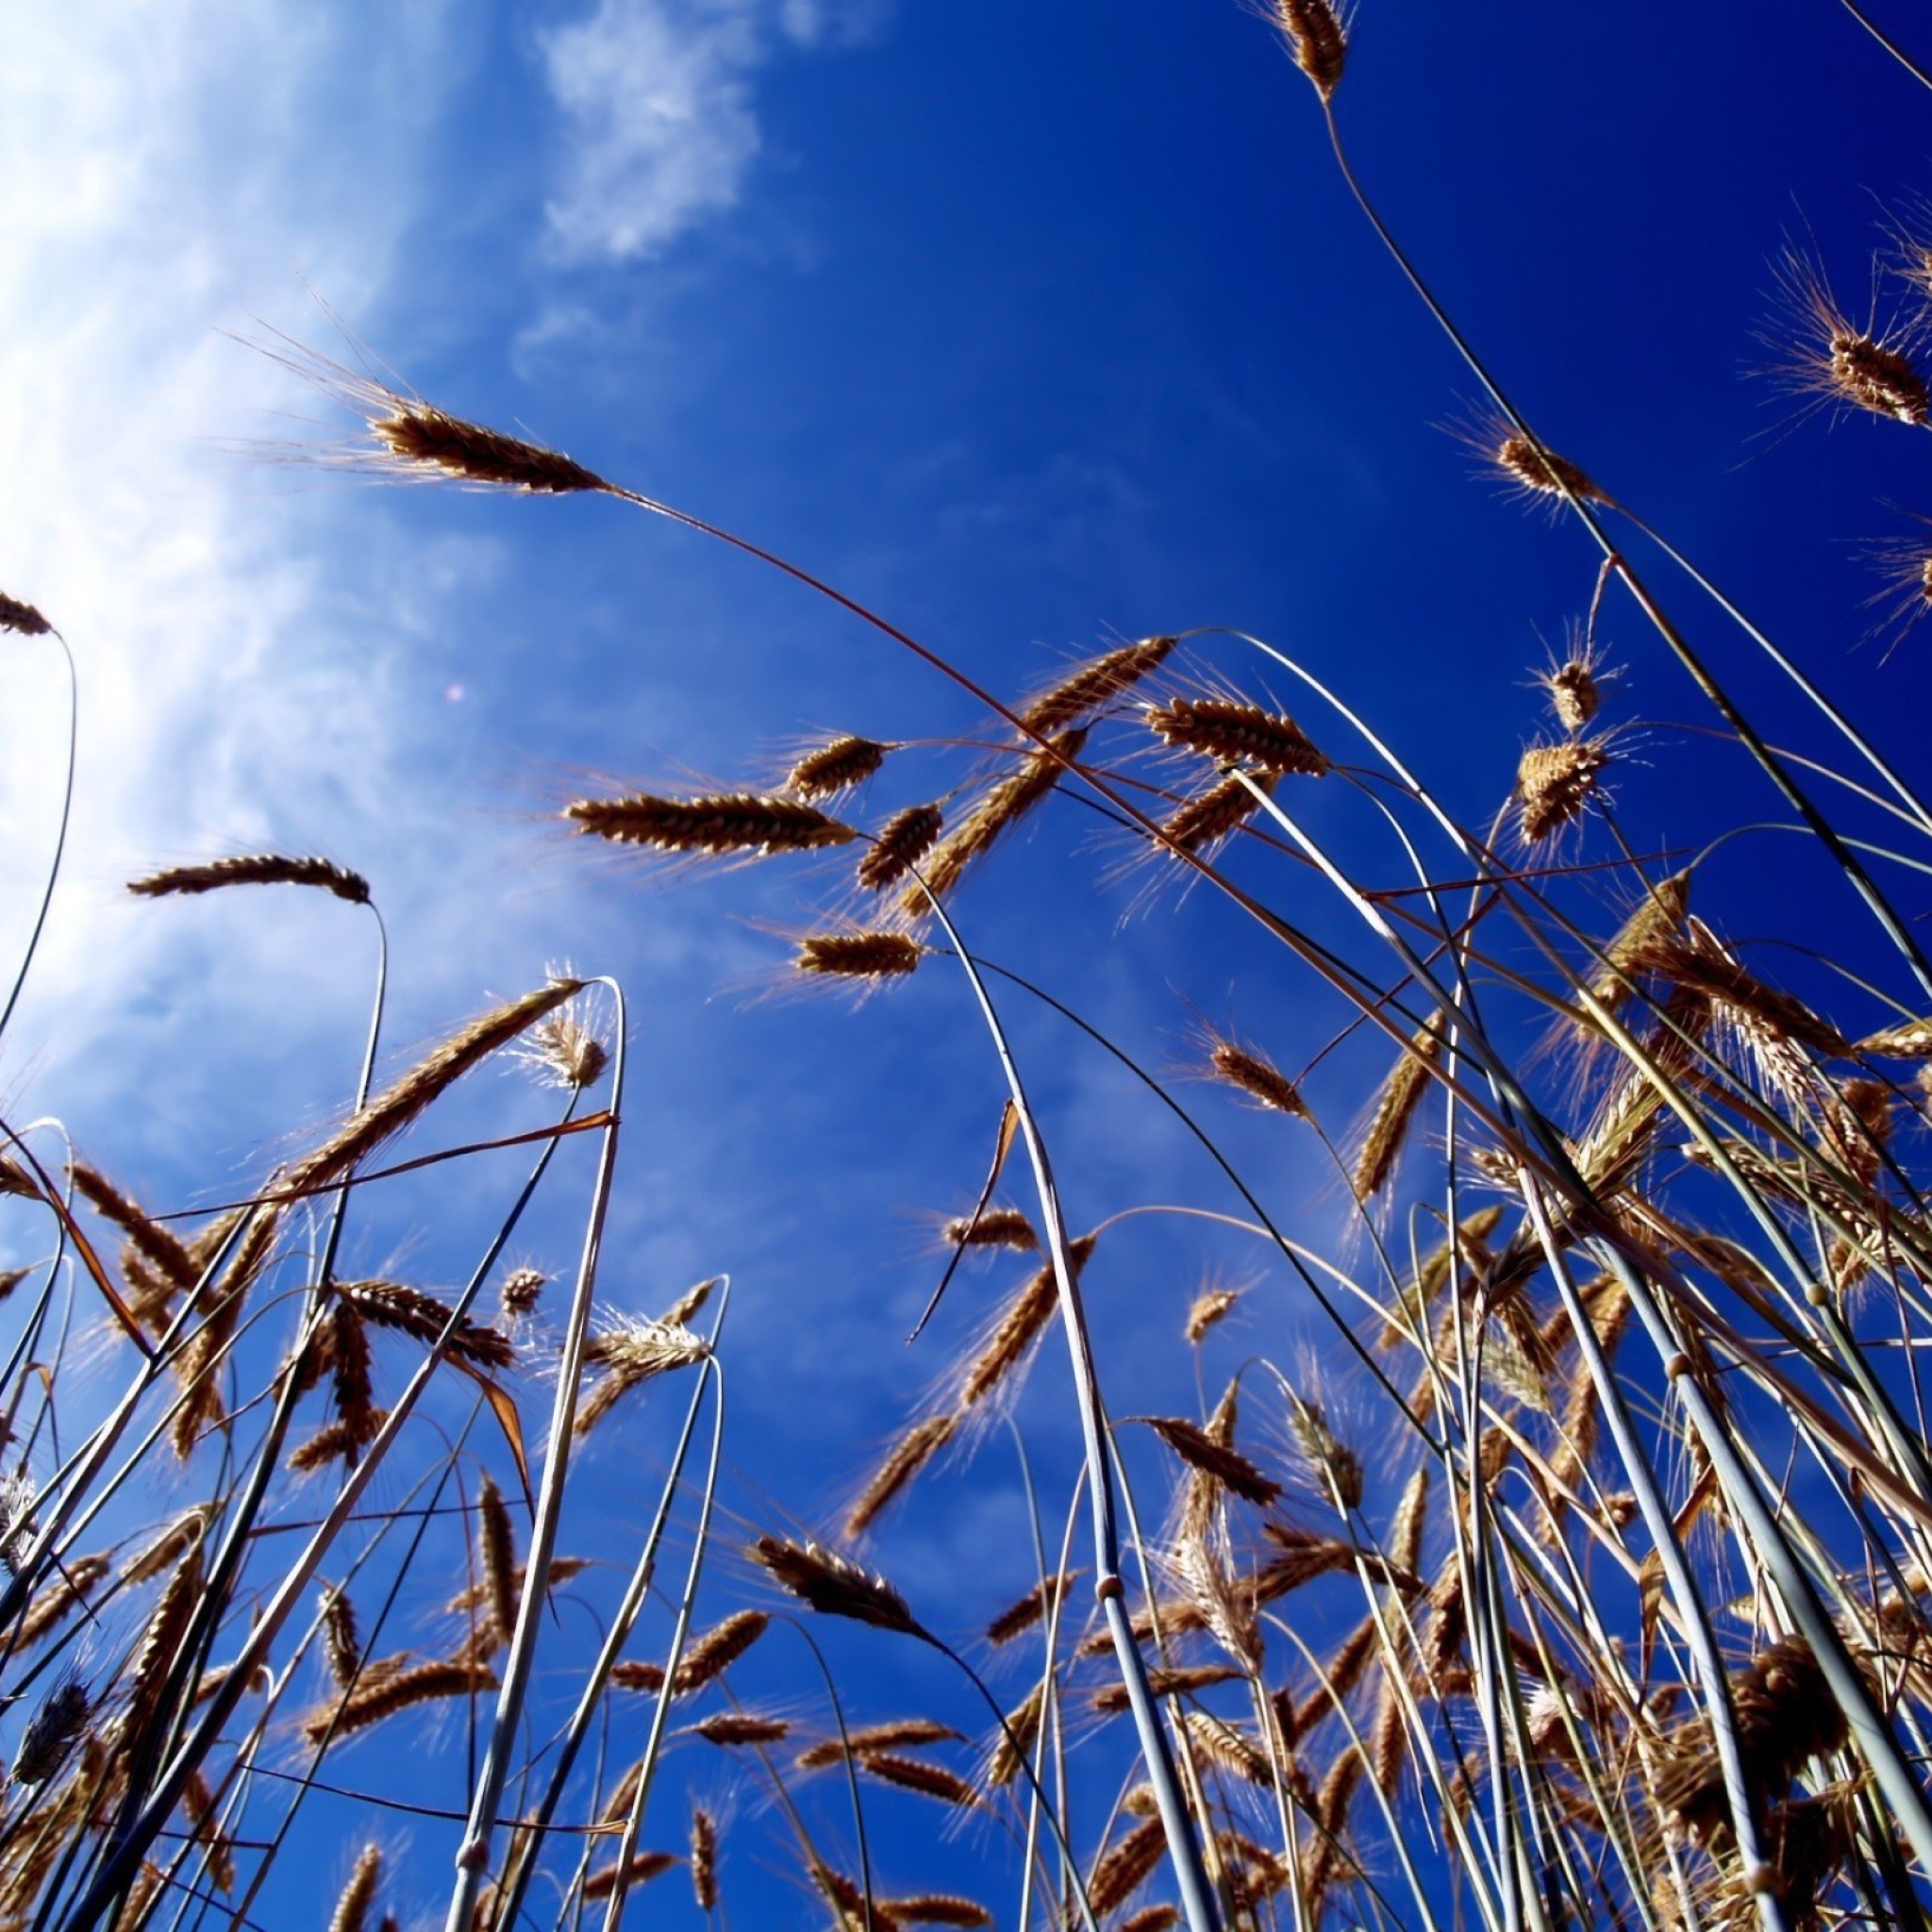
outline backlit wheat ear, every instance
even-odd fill
[[[791,799],[753,793],[730,793],[677,799],[642,792],[608,799],[580,799],[566,806],[563,814],[580,832],[614,842],[640,845],[670,853],[769,855],[842,845],[858,836],[854,829],[810,806]]]
[[[515,1269],[505,1276],[499,1290],[499,1306],[506,1316],[514,1317],[528,1315],[534,1311],[549,1278],[540,1270],[527,1266]]]
[[[370,1842],[362,1850],[347,1882],[340,1894],[327,1932],[363,1932],[380,1876],[382,1858],[379,1847]]]
[[[1857,1055],[1914,1060],[1932,1059],[1932,1019],[1920,1019],[1907,1022],[1868,1036],[1856,1043],[1852,1051]]]
[[[242,885],[291,884],[322,889],[352,904],[368,904],[371,894],[369,884],[361,875],[323,858],[252,855],[167,869],[130,882],[127,891],[138,895],[153,897],[199,894]]]
[[[1132,1418],[1152,1427],[1181,1459],[1220,1487],[1264,1507],[1280,1494],[1280,1485],[1265,1476],[1246,1457],[1222,1443],[1188,1419],[1151,1417]]]
[[[781,1588],[817,1612],[924,1639],[927,1635],[911,1612],[905,1599],[885,1578],[816,1543],[763,1536],[749,1552]]]
[[[1272,774],[1250,779],[1231,774],[1200,794],[1185,801],[1159,826],[1166,843],[1191,854],[1207,856],[1248,822],[1261,807],[1257,792],[1271,793],[1277,781]]]
[[[288,1466],[291,1472],[301,1474],[311,1473],[340,1459],[348,1467],[355,1467],[370,1437],[338,1420],[325,1425],[289,1454]],[[387,1409],[372,1408],[370,1415],[373,1424],[370,1436],[387,1420]]]
[[[1178,1907],[1170,1904],[1160,1904],[1142,1908],[1120,1922],[1119,1932],[1171,1932],[1182,1923]]]
[[[1648,886],[1624,924],[1603,949],[1604,963],[1590,986],[1593,996],[1615,1012],[1631,997],[1630,981],[1638,971],[1636,964],[1652,947],[1681,930],[1689,906],[1691,875],[1688,868]]]
[[[832,1907],[838,1932],[904,1932],[900,1922],[891,1916],[876,1899],[869,1901],[864,1888],[814,1857],[809,1864],[810,1878]]]
[[[1291,1434],[1314,1475],[1346,1510],[1359,1507],[1363,1492],[1363,1471],[1358,1456],[1334,1433],[1320,1404],[1291,1392],[1289,1396]]]
[[[1579,732],[1591,722],[1601,708],[1602,691],[1593,667],[1586,657],[1573,656],[1539,677],[1559,724],[1572,735]]]
[[[1085,722],[1092,712],[1138,684],[1162,664],[1179,641],[1174,636],[1158,636],[1130,643],[1086,662],[1026,705],[1018,714],[1020,724],[1030,732],[1045,737]]]
[[[49,634],[53,627],[41,612],[31,605],[0,591],[0,630],[29,636]]]
[[[977,1807],[979,1795],[967,1781],[943,1767],[893,1753],[877,1750],[853,1753],[858,1768],[883,1781],[964,1810]]]
[[[1264,1056],[1230,1039],[1213,1037],[1208,1058],[1208,1070],[1214,1078],[1241,1091],[1263,1108],[1303,1119],[1309,1119],[1308,1110],[1295,1084]]]
[[[1039,1739],[1044,1707],[1045,1685],[1038,1683],[1021,1705],[1007,1713],[987,1761],[985,1782],[992,1790],[1006,1789],[1019,1777]]]
[[[486,1662],[458,1658],[387,1672],[372,1679],[367,1667],[358,1685],[336,1706],[306,1719],[303,1733],[311,1743],[319,1744],[331,1735],[341,1738],[370,1727],[407,1708],[498,1688],[498,1678]]]
[[[1324,103],[1331,100],[1343,71],[1348,44],[1343,22],[1329,0],[1272,0],[1272,17],[1298,68],[1308,77]]]
[[[129,1686],[121,1734],[129,1740],[141,1737],[158,1711],[167,1675],[177,1662],[176,1650],[199,1604],[204,1578],[202,1545],[199,1536],[192,1540],[151,1613],[148,1627],[129,1671]]]
[[[996,1647],[1005,1645],[1033,1627],[1053,1611],[1067,1589],[1084,1573],[1075,1571],[1046,1578],[991,1622],[986,1630],[987,1642]]]
[[[1149,1693],[1161,1698],[1186,1695],[1240,1678],[1242,1673],[1230,1664],[1221,1663],[1150,1669],[1148,1675]],[[1094,1691],[1091,1700],[1093,1710],[1104,1715],[1119,1715],[1130,1707],[1130,1696],[1124,1684],[1108,1684]]]
[[[843,1534],[851,1541],[862,1536],[891,1503],[902,1494],[926,1464],[952,1440],[959,1421],[955,1414],[931,1416],[911,1425],[887,1454],[848,1514]]]
[[[1604,736],[1573,738],[1547,744],[1531,744],[1522,755],[1514,791],[1522,835],[1526,842],[1537,843],[1578,819],[1596,793],[1602,774],[1611,760]]]
[[[829,799],[862,783],[877,773],[889,754],[899,747],[849,733],[833,738],[798,758],[786,776],[782,789],[793,797],[810,803]]]
[[[690,1726],[691,1733],[722,1748],[752,1747],[783,1741],[791,1733],[791,1721],[750,1712],[736,1711],[714,1714]]]
[[[194,1287],[201,1271],[189,1248],[165,1224],[157,1222],[95,1169],[76,1159],[70,1168],[76,1192],[127,1235],[135,1250],[162,1277],[167,1288],[183,1294]]]
[[[1066,765],[1078,759],[1089,735],[1086,726],[1071,728],[1051,739],[1049,748],[1025,753],[1015,771],[989,787],[957,825],[933,848],[922,869],[924,884],[916,879],[905,890],[900,902],[902,910],[909,917],[922,917],[929,911],[928,889],[934,897],[945,897],[973,865],[992,848],[1001,836],[1039,806],[1057,787]]]
[[[708,1914],[716,1910],[719,1897],[718,1877],[718,1836],[716,1824],[711,1813],[701,1807],[692,1807],[689,1864],[694,1899],[699,1908]]]
[[[532,1028],[520,1054],[545,1084],[580,1093],[599,1083],[609,1062],[609,1051],[603,1039],[571,1011],[558,1010],[546,1016]]]
[[[923,805],[902,808],[882,826],[858,864],[856,877],[861,889],[877,894],[903,881],[909,869],[920,862],[940,836],[944,824],[942,810],[938,805]]]
[[[1811,1650],[1800,1638],[1787,1638],[1769,1645],[1733,1683],[1739,1753],[1756,1793],[1780,1793],[1809,1758],[1828,1757],[1845,1742],[1846,1718]],[[1691,1833],[1705,1842],[1728,1821],[1728,1808],[1716,1758],[1700,1722],[1677,1748],[1660,1781],[1661,1799]]]
[[[962,1740],[960,1732],[928,1718],[888,1721],[878,1724],[850,1729],[841,1737],[829,1738],[800,1752],[795,1761],[800,1770],[817,1770],[841,1763],[846,1756],[868,1752],[898,1751]]]
[[[122,1582],[128,1587],[148,1581],[171,1570],[204,1534],[211,1513],[205,1507],[195,1506],[177,1517],[122,1568]],[[7,1492],[9,1484],[0,1484],[0,1567],[8,1564],[4,1550],[8,1524],[15,1521]],[[31,1508],[33,1494],[30,1482],[26,1491],[26,1507]]]
[[[1438,1010],[1411,1038],[1408,1048],[1394,1064],[1379,1091],[1376,1105],[1354,1168],[1352,1178],[1357,1197],[1366,1202],[1378,1193],[1390,1179],[1441,1051],[1440,1026],[1443,1016]]]
[[[84,1606],[88,1598],[111,1573],[111,1560],[103,1553],[93,1553],[68,1562],[63,1573],[42,1583],[11,1633],[11,1643],[20,1650],[29,1649]]]
[[[1251,1785],[1265,1789],[1273,1788],[1273,1774],[1267,1755],[1250,1737],[1204,1709],[1192,1708],[1185,1712],[1185,1723],[1196,1749],[1208,1762]]]
[[[323,1649],[329,1672],[338,1688],[347,1691],[357,1681],[363,1663],[360,1640],[353,1605],[345,1590],[331,1586],[326,1591],[322,1618]]]
[[[557,494],[606,490],[605,480],[563,454],[450,414],[418,399],[375,389],[391,406],[386,414],[369,413],[368,427],[387,468],[403,476],[422,475],[531,493]]]
[[[1177,697],[1143,708],[1142,718],[1148,728],[1168,744],[1209,758],[1222,764],[1240,763],[1257,775],[1325,774],[1331,764],[1291,718],[1252,704],[1226,699]]]
[[[1792,386],[1822,400],[1919,426],[1925,425],[1932,402],[1924,377],[1914,364],[1915,334],[1909,330],[1879,335],[1874,322],[1860,329],[1839,307],[1819,263],[1805,253],[1789,250],[1778,268],[1779,291],[1788,323],[1799,339],[1789,341],[1789,331],[1769,336],[1781,358],[1780,372]]]
[[[907,975],[915,971],[927,949],[906,935],[890,929],[811,935],[801,940],[793,965],[803,974],[875,980]]]
[[[371,1352],[364,1320],[349,1301],[339,1299],[325,1319],[322,1334],[326,1345],[326,1365],[331,1377],[333,1406],[346,1442],[345,1461],[353,1468],[362,1449],[375,1440],[382,1422],[372,1396]]]
[[[1164,1858],[1166,1843],[1163,1826],[1158,1817],[1140,1822],[1106,1850],[1096,1862],[1088,1885],[1088,1899],[1096,1917],[1103,1917],[1122,1907],[1153,1874]]]
[[[518,1615],[519,1593],[513,1536],[508,1509],[494,1481],[486,1471],[480,1478],[476,1501],[478,1558],[483,1579],[484,1600],[490,1611],[488,1633],[497,1644],[508,1642]]]
[[[691,1695],[706,1687],[744,1656],[767,1630],[771,1618],[764,1612],[750,1609],[734,1612],[692,1642],[681,1659],[674,1678],[674,1690],[679,1695]]]
[[[675,1854],[659,1851],[648,1851],[634,1855],[624,1867],[612,1864],[591,1873],[584,1881],[581,1895],[587,1902],[608,1898],[616,1890],[621,1868],[626,1889],[646,1884],[672,1869],[681,1861]]]
[[[695,1284],[675,1302],[658,1320],[658,1326],[670,1329],[687,1328],[704,1309],[713,1293],[721,1285],[723,1276],[712,1276]]]
[[[987,1908],[965,1897],[947,1894],[925,1894],[901,1899],[882,1901],[882,1910],[901,1925],[931,1925],[970,1928],[991,1928],[995,1922]]]
[[[992,1247],[1025,1253],[1038,1252],[1040,1241],[1028,1216],[1021,1209],[1009,1208],[991,1208],[974,1217],[961,1216],[947,1220],[941,1236],[949,1245],[974,1248]]]
[[[438,1298],[395,1282],[371,1280],[335,1283],[335,1292],[367,1322],[433,1343],[441,1338],[451,1323],[452,1309]],[[447,1346],[448,1356],[485,1370],[507,1370],[515,1360],[510,1340],[499,1330],[464,1317],[457,1322]]]
[[[1744,1034],[1800,1042],[1832,1058],[1846,1052],[1846,1044],[1839,1031],[1791,995],[1768,984],[1741,963],[1702,920],[1690,918],[1682,934],[1660,933],[1632,952],[1633,965],[1640,971],[1655,974],[1708,1007]]]
[[[578,1405],[574,1432],[580,1437],[608,1413],[619,1398],[657,1376],[693,1365],[709,1357],[710,1345],[703,1338],[679,1324],[632,1317],[613,1318],[586,1342],[583,1358],[585,1366],[601,1368],[606,1372]]]
[[[12,1768],[12,1777],[17,1784],[33,1787],[46,1783],[63,1767],[93,1713],[89,1690],[76,1676],[62,1676],[38,1707],[22,1735]]]
[[[1183,1333],[1190,1342],[1196,1345],[1231,1311],[1241,1298],[1241,1291],[1224,1287],[1206,1289],[1191,1304],[1184,1324]]]
[[[1043,1266],[1014,1294],[978,1356],[965,1366],[960,1384],[961,1407],[970,1407],[984,1399],[1025,1358],[1058,1306],[1058,1282],[1051,1261]],[[1090,1234],[1068,1243],[1067,1256],[1076,1280],[1092,1252],[1097,1238]]]
[[[461,1075],[522,1034],[581,990],[581,981],[562,979],[483,1014],[439,1045],[403,1077],[351,1118],[333,1138],[291,1168],[283,1178],[283,1185],[291,1195],[321,1188],[357,1165],[378,1145],[412,1122]]]

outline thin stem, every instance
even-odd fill
[[[0,1012],[0,1036],[4,1034],[20,997],[42,936],[58,879],[71,821],[75,779],[77,739],[77,675],[71,649],[58,630],[50,632],[59,646],[66,668],[69,704],[62,803],[55,849],[35,922],[9,993]]]

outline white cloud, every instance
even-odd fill
[[[600,0],[594,14],[542,37],[548,85],[568,124],[559,191],[546,207],[554,242],[565,259],[630,258],[651,255],[703,218],[733,207],[760,142],[746,77],[762,55],[755,0]]]
[[[195,957],[232,919],[142,918],[119,889],[132,870],[285,838],[324,844],[345,820],[351,843],[396,792],[399,722],[382,626],[353,627],[327,566],[328,512],[272,471],[234,460],[215,445],[291,407],[287,377],[218,334],[266,308],[312,331],[317,321],[291,271],[298,266],[353,313],[384,286],[412,220],[447,55],[441,5],[313,7],[291,0],[237,8],[222,0],[51,0],[12,9],[0,84],[0,589],[39,605],[72,639],[81,679],[79,784],[67,876],[6,1058],[8,1102],[73,1104],[90,1079],[89,1052],[140,1008],[296,1012],[330,974],[306,921],[254,920],[266,950]],[[10,980],[54,836],[65,702],[45,641],[4,638],[0,739],[0,976]]]

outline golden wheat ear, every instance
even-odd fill
[[[0,629],[28,636],[48,635],[54,627],[35,607],[0,591]]]
[[[372,893],[367,880],[361,875],[323,858],[265,854],[244,856],[167,869],[129,882],[128,891],[140,896],[156,897],[198,894],[240,885],[292,884],[322,889],[352,904],[368,904]]]
[[[568,804],[563,813],[582,833],[618,843],[641,845],[671,853],[720,855],[733,853],[770,855],[784,851],[813,850],[845,843],[858,836],[854,829],[796,800],[749,793],[732,793],[684,799],[635,793],[609,799],[582,799]]]

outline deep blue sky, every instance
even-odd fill
[[[1501,499],[1449,433],[1475,391],[1346,199],[1308,86],[1233,0],[1157,6],[603,0],[600,5],[25,8],[5,66],[1,584],[66,625],[83,668],[81,806],[70,880],[0,1075],[16,1115],[59,1113],[92,1154],[158,1204],[215,1197],[327,1118],[345,1097],[366,981],[362,935],[341,908],[270,902],[128,908],[118,882],[155,864],[265,845],[323,849],[370,874],[392,928],[397,1051],[565,960],[625,979],[639,1055],[605,1287],[615,1303],[657,1308],[700,1274],[734,1273],[734,1507],[822,1524],[994,1291],[975,1278],[919,1354],[899,1345],[934,1269],[922,1214],[969,1203],[1000,1091],[955,976],[941,969],[869,1006],[758,998],[838,878],[812,864],[675,879],[597,859],[547,827],[553,804],[598,778],[662,787],[768,777],[797,736],[832,727],[922,741],[977,735],[973,708],[873,635],[739,557],[612,506],[364,489],[231,455],[236,440],[354,434],[295,382],[214,332],[268,323],[347,355],[302,283],[433,401],[558,444],[610,476],[729,525],[827,576],[1005,693],[1118,638],[1215,623],[1254,630],[1335,681],[1469,820],[1488,822],[1540,717],[1524,679],[1588,602],[1594,561],[1579,536]],[[1774,257],[1813,230],[1846,308],[1862,313],[1881,217],[1927,183],[1932,105],[1826,0],[1647,8],[1365,7],[1338,106],[1358,174],[1442,298],[1546,436],[1692,554],[1920,772],[1925,632],[1883,659],[1859,549],[1931,506],[1913,431],[1809,415],[1767,375]],[[1073,1002],[1158,1068],[1184,1060],[1191,1007],[1301,1064],[1336,1024],[1304,981],[1204,894],[1129,921],[1087,813],[1060,801],[960,899],[973,942]],[[1217,1263],[1262,1283],[1217,1370],[1316,1340],[1294,1291],[1252,1250],[1151,1218],[1103,1248],[1091,1279],[1105,1368],[1123,1411],[1191,1399],[1171,1344],[1196,1277]],[[1076,1226],[1140,1201],[1228,1204],[1204,1165],[1108,1066],[1010,1000]],[[879,1547],[896,1575],[968,1631],[1027,1581],[1011,1460],[998,1446]],[[1757,804],[1740,762],[1639,730],[1617,794],[1636,838],[1677,844]],[[6,933],[24,932],[51,809],[57,688],[25,663],[7,708]],[[352,1224],[352,1267],[457,1280],[486,1193],[454,1182]],[[1319,1246],[1342,1247],[1333,1193],[1306,1147],[1194,1091],[1270,1200]],[[1620,721],[1705,720],[1624,605],[1611,608]],[[1693,595],[1669,596],[1772,733],[1825,742]],[[1053,1494],[1074,1467],[1063,1369],[1048,1355],[1029,1411]],[[1370,962],[1374,958],[1298,874],[1247,861],[1243,874]],[[1770,923],[1786,854],[1741,852],[1729,874],[1743,931]],[[1323,794],[1308,808],[1378,878],[1394,860],[1361,814]],[[635,1519],[629,1467],[606,1450],[588,1478],[615,1538]],[[533,1104],[486,1075],[452,1120],[528,1124]],[[1340,1132],[1384,1057],[1379,1048],[1316,1091]],[[572,1241],[566,1200],[530,1251],[560,1266]],[[910,802],[944,783],[915,763],[874,802]]]

